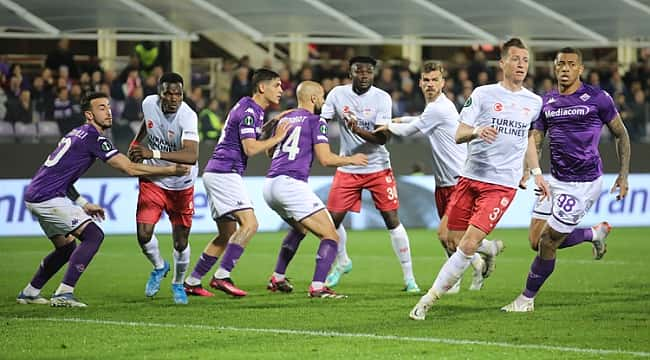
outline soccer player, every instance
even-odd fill
[[[175,304],[187,304],[188,300],[183,287],[183,281],[190,259],[190,249],[188,241],[194,210],[193,202],[194,192],[194,183],[197,176],[198,146],[199,140],[197,115],[183,100],[183,78],[175,73],[167,73],[162,75],[159,81],[159,93],[145,97],[142,104],[144,119],[139,132],[136,136],[129,151],[130,156],[137,160],[144,159],[147,164],[165,164],[175,163],[191,165],[192,169],[188,175],[177,177],[141,177],[136,218],[138,242],[144,254],[154,267],[145,286],[145,296],[152,297],[159,292],[162,279],[170,270],[169,263],[163,259],[154,230],[163,210],[167,212],[172,226],[174,276],[171,287]],[[148,147],[139,145],[146,135]]]
[[[410,136],[419,132],[427,136],[432,149],[434,178],[436,182],[435,191],[435,197],[438,214],[441,220],[438,229],[438,237],[448,257],[452,255],[458,245],[449,241],[447,228],[448,218],[445,213],[467,155],[467,146],[463,144],[456,144],[455,135],[459,122],[459,116],[454,104],[442,91],[445,85],[445,70],[441,63],[430,61],[423,63],[419,85],[428,104],[420,116],[407,116],[393,119],[390,124],[379,127],[378,131],[388,130],[393,134],[400,136]],[[473,257],[472,264],[476,267],[472,284],[469,290],[480,290],[483,283],[483,260],[477,252]],[[460,289],[460,280],[447,293],[457,293]],[[499,251],[503,246],[500,241],[495,241],[495,248]],[[491,257],[497,254],[486,254]]]
[[[184,175],[190,170],[180,165],[159,167],[133,163],[127,157],[120,153],[104,135],[104,131],[112,126],[112,117],[108,95],[101,93],[89,93],[82,99],[81,108],[87,123],[74,129],[63,137],[38,171],[27,188],[24,196],[26,206],[37,219],[46,236],[52,241],[55,249],[42,260],[33,278],[17,297],[17,304],[49,304],[55,307],[84,307],[88,306],[73,296],[76,284],[98,250],[104,238],[104,233],[94,220],[105,219],[104,211],[100,206],[90,203],[75,190],[74,184],[98,158],[115,168],[131,176],[150,175]],[[67,262],[69,264],[62,281],[49,301],[40,295],[42,288]],[[80,242],[78,247],[74,238],[78,238]]]
[[[420,292],[413,273],[409,241],[407,233],[398,216],[399,203],[395,178],[391,168],[389,154],[384,145],[390,136],[390,132],[386,130],[375,133],[377,127],[391,123],[391,98],[389,94],[373,86],[373,79],[376,62],[372,57],[358,56],[349,60],[352,84],[338,86],[332,89],[328,95],[320,117],[327,120],[336,119],[341,129],[340,155],[345,156],[360,152],[368,155],[368,164],[363,166],[357,165],[345,165],[337,168],[327,202],[327,207],[337,228],[340,240],[336,266],[327,278],[328,286],[333,287],[337,285],[342,274],[350,272],[352,264],[347,254],[345,246],[347,236],[341,224],[348,211],[360,212],[361,206],[361,194],[363,189],[370,191],[376,207],[379,211],[389,232],[394,251],[401,264],[406,292]]]
[[[581,82],[580,77],[584,69],[581,52],[573,48],[563,48],[557,53],[554,63],[554,68],[558,83],[558,87],[544,96],[542,109],[531,133],[540,152],[544,136],[548,132],[551,161],[551,177],[549,181],[552,201],[551,214],[546,221],[539,238],[539,251],[531,266],[524,291],[511,303],[501,308],[507,312],[529,312],[534,310],[534,299],[540,288],[552,273],[555,266],[556,250],[565,242],[573,243],[580,234],[575,235],[575,230],[579,222],[598,199],[602,188],[602,162],[598,150],[598,145],[602,127],[605,123],[616,139],[617,151],[619,155],[620,169],[611,191],[613,193],[618,189],[617,201],[623,199],[627,195],[630,152],[629,137],[612,98],[602,89]],[[605,249],[604,247],[596,247],[596,258],[603,256]],[[541,173],[538,168],[533,167],[531,173]],[[583,234],[584,238],[592,234]]]
[[[540,111],[542,101],[540,97],[522,87],[528,68],[528,51],[521,39],[513,38],[504,43],[499,63],[504,75],[504,80],[496,84],[477,87],[467,100],[460,114],[460,122],[455,138],[457,143],[468,143],[468,157],[447,211],[448,219],[449,238],[458,245],[456,252],[445,262],[430,289],[417,303],[408,316],[415,320],[424,320],[429,307],[455,284],[469,266],[475,252],[484,245],[482,241],[494,228],[511,203],[522,176],[524,156],[533,169],[539,166],[534,140],[529,133],[530,125]],[[548,186],[541,174],[535,174],[535,182],[545,196],[548,192]]]
[[[252,77],[253,97],[242,97],[229,112],[223,131],[211,157],[204,170],[203,181],[207,193],[213,219],[217,224],[219,235],[208,244],[199,258],[192,273],[185,281],[185,291],[189,294],[204,296],[212,296],[210,292],[201,287],[201,279],[215,264],[219,255],[224,254],[220,266],[209,283],[211,287],[237,297],[245,296],[247,292],[235,286],[230,274],[258,227],[252,204],[247,193],[242,177],[247,165],[248,157],[263,152],[279,143],[287,133],[288,124],[279,124],[276,133],[270,139],[258,140],[261,132],[265,109],[272,104],[278,104],[282,93],[281,80],[276,72],[266,69],[258,69]]]
[[[314,156],[324,166],[367,165],[367,156],[363,154],[356,154],[349,156],[337,156],[330,151],[327,135],[327,122],[318,115],[324,102],[324,90],[319,84],[311,81],[303,81],[297,88],[298,109],[285,114],[280,121],[289,124],[288,136],[275,147],[271,163],[263,189],[264,200],[291,227],[282,244],[274,272],[271,277],[267,288],[272,291],[291,292],[293,287],[285,276],[286,269],[307,231],[311,232],[321,240],[316,259],[316,266],[312,282],[309,288],[309,296],[318,298],[329,297],[339,298],[344,296],[337,294],[323,283],[337,253],[337,244],[339,239],[333,222],[321,200],[316,196],[307,183]]]

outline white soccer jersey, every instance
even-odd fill
[[[363,153],[368,155],[368,165],[364,166],[351,165],[339,167],[338,170],[349,173],[372,173],[391,168],[389,154],[385,146],[370,143],[350,131],[345,124],[344,114],[351,113],[357,117],[359,127],[372,132],[376,126],[389,124],[391,120],[392,102],[390,95],[384,91],[373,86],[365,94],[357,95],[352,89],[352,85],[340,85],[331,90],[321,111],[321,117],[328,120],[333,119],[339,122],[341,140],[339,155],[344,156],[349,156],[355,153]]]
[[[540,111],[542,103],[541,97],[523,88],[519,91],[513,92],[505,88],[500,84],[494,84],[477,87],[466,102],[460,114],[460,121],[472,127],[485,126],[493,126],[499,132],[496,139],[491,145],[480,139],[475,139],[468,143],[468,157],[462,172],[463,176],[474,180],[516,188],[522,175],[523,169],[523,160],[528,142],[528,134],[531,122],[535,120]]]
[[[456,144],[455,136],[459,123],[459,116],[454,104],[448,99],[444,93],[441,93],[436,100],[428,104],[418,119],[413,124],[418,128],[421,133],[426,134],[432,147],[433,165],[433,172],[436,182],[436,187],[443,187],[454,186],[460,173],[467,156],[467,144]]]
[[[149,95],[143,101],[142,106],[146,127],[148,143],[150,149],[165,152],[171,152],[181,150],[183,140],[199,141],[197,115],[187,104],[183,102],[176,113],[167,115],[162,112],[158,95]],[[181,176],[149,177],[150,180],[162,188],[170,190],[181,190],[189,188],[193,186],[198,173],[198,165],[194,164],[189,175]],[[156,159],[147,159],[144,163],[159,166],[167,166],[173,163],[164,160]]]

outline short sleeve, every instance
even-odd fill
[[[444,115],[436,111],[434,103],[429,103],[425,108],[423,112],[417,120],[413,121],[413,125],[423,134],[427,134],[435,128],[438,124],[444,120],[443,117]]]
[[[327,120],[331,120],[334,118],[335,114],[336,92],[336,88],[334,88],[329,93],[321,110],[321,115],[320,113],[321,118],[323,118]]]
[[[601,95],[598,98],[598,110],[599,116],[602,122],[606,124],[612,121],[619,114],[615,104],[612,98],[608,93],[603,90]]]
[[[312,127],[312,143],[315,144],[324,143],[328,143],[328,125],[325,119],[318,117],[311,121]]]
[[[547,128],[547,120],[544,113],[543,108],[544,110],[543,103],[542,106],[536,119],[532,122],[531,127],[531,129],[540,130],[538,131],[546,132]]]
[[[257,114],[252,107],[248,107],[242,114],[238,114],[241,118],[237,119],[239,122],[239,131],[240,139],[257,139],[256,124],[258,123]]]
[[[383,92],[378,105],[377,112],[375,120],[375,126],[387,125],[391,122],[392,116],[392,100],[388,94]]]
[[[481,113],[481,101],[480,88],[476,88],[472,93],[467,99],[464,104],[460,114],[460,120],[461,122],[473,127],[475,126],[479,117]]]
[[[96,139],[89,138],[87,143],[88,149],[95,157],[105,162],[111,158],[119,153],[119,151],[112,143],[108,138],[99,135]]]
[[[190,110],[184,113],[182,117],[178,120],[181,128],[182,133],[181,137],[181,141],[187,140],[199,142],[198,125],[198,121],[197,116],[195,112]]]

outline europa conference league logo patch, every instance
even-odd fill
[[[106,152],[110,151],[112,149],[112,145],[109,142],[105,141],[101,143],[101,149]]]
[[[249,126],[253,125],[254,120],[252,116],[248,115],[244,117],[243,122],[245,125]]]
[[[319,128],[320,132],[324,135],[327,135],[328,129],[326,125],[322,124],[322,126],[321,124]]]
[[[470,107],[472,104],[472,99],[473,98],[469,97],[464,104],[463,107]]]

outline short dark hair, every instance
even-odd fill
[[[445,69],[442,63],[437,61],[425,61],[422,66],[421,73],[426,73],[434,71],[439,71],[444,79],[446,76]]]
[[[101,92],[87,92],[82,98],[80,103],[81,109],[83,112],[87,111],[91,111],[91,104],[92,100],[100,98],[108,98],[108,97],[105,93]]]
[[[181,75],[177,73],[171,72],[167,72],[169,73],[165,73],[160,77],[159,82],[160,86],[164,83],[179,83],[182,87],[183,85],[183,79]]]
[[[527,47],[524,43],[520,38],[511,38],[503,44],[500,55],[503,60],[508,54],[509,49],[512,47],[516,47],[522,49],[527,49]]]
[[[368,56],[354,56],[356,57],[352,57],[349,61],[349,66],[352,67],[353,65],[358,63],[369,64],[373,66],[376,66],[377,61],[373,58]]]
[[[268,69],[262,68],[254,71],[252,78],[253,93],[258,93],[258,87],[259,83],[272,80],[277,78],[278,80],[281,76],[275,71]]]
[[[560,53],[567,54],[576,54],[578,58],[579,62],[582,62],[582,53],[579,49],[572,47],[565,47],[561,49],[556,53],[556,58]]]

